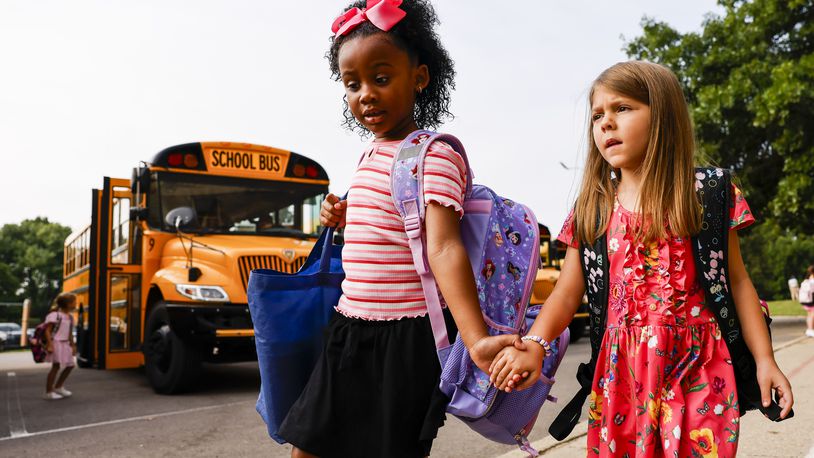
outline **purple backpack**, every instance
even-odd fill
[[[442,370],[440,389],[451,399],[446,409],[486,438],[506,444],[517,444],[532,456],[538,455],[526,439],[545,400],[556,401],[549,393],[554,382],[554,375],[563,357],[569,342],[568,328],[552,344],[552,354],[545,359],[541,379],[527,390],[509,393],[499,391],[489,383],[489,375],[475,367],[460,336],[450,345],[436,283],[427,261],[423,223],[426,209],[423,199],[423,169],[425,157],[432,142],[440,140],[445,142],[461,155],[467,167],[467,179],[461,233],[475,277],[480,305],[491,335],[511,333],[525,334],[540,308],[528,306],[540,259],[539,228],[533,212],[523,205],[498,196],[489,187],[472,185],[472,175],[463,146],[458,139],[450,135],[420,130],[412,133],[402,142],[394,160],[391,174],[392,194],[396,207],[403,218],[415,266],[420,277]]]

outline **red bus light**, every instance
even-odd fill
[[[183,155],[179,153],[173,153],[175,154],[170,154],[167,160],[169,165],[173,167],[177,167],[180,166],[183,160]]]
[[[184,166],[188,168],[197,168],[199,163],[197,156],[193,154],[185,154],[184,157]]]
[[[310,178],[316,178],[318,175],[318,171],[317,167],[313,165],[310,165],[306,167],[306,176]]]
[[[298,177],[303,177],[306,173],[306,167],[300,164],[296,164],[293,169],[293,174]]]

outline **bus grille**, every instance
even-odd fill
[[[298,257],[289,262],[278,256],[270,255],[268,256],[246,256],[240,257],[238,261],[241,277],[243,283],[244,289],[247,288],[250,272],[255,269],[270,269],[286,273],[295,273],[300,269],[307,259],[305,256]]]

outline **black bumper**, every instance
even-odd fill
[[[208,341],[212,341],[224,339],[248,339],[253,340],[253,334],[246,335],[235,331],[252,330],[253,326],[247,304],[187,304],[167,303],[166,308],[169,316],[170,326],[174,333],[181,338]],[[221,337],[217,334],[230,334],[230,337]]]

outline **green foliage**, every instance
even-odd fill
[[[788,278],[795,277],[801,282],[808,266],[814,264],[814,237],[797,237],[783,232],[776,223],[768,222],[756,227],[748,236],[741,239],[741,250],[745,265],[760,296],[767,300],[789,299]]]
[[[49,222],[47,218],[38,218],[31,220],[25,220],[19,224],[7,224],[0,228],[0,302],[22,302],[24,298],[30,298],[32,302],[31,317],[42,315],[61,288],[63,252],[64,241],[70,233],[70,228],[57,223]]]
[[[792,300],[781,300],[779,301],[769,301],[768,304],[770,312],[772,316],[805,316],[806,312],[798,301]]]
[[[699,156],[736,172],[752,211],[760,224],[745,231],[742,238],[743,256],[758,292],[765,298],[788,298],[787,279],[792,276],[800,278],[805,266],[814,263],[814,0],[718,0],[725,12],[721,15],[709,15],[704,19],[701,31],[682,34],[663,22],[648,17],[642,20],[643,34],[626,43],[625,49],[629,57],[661,63],[672,69],[682,83],[692,114],[698,141]]]
[[[687,99],[691,106],[701,155],[738,173],[757,219],[773,219],[782,229],[806,235],[814,235],[814,155],[814,8],[814,0],[718,0],[726,12],[721,16],[706,16],[701,32],[681,34],[665,23],[648,17],[642,21],[643,34],[625,44],[629,57],[662,63],[676,72],[685,89]]]

